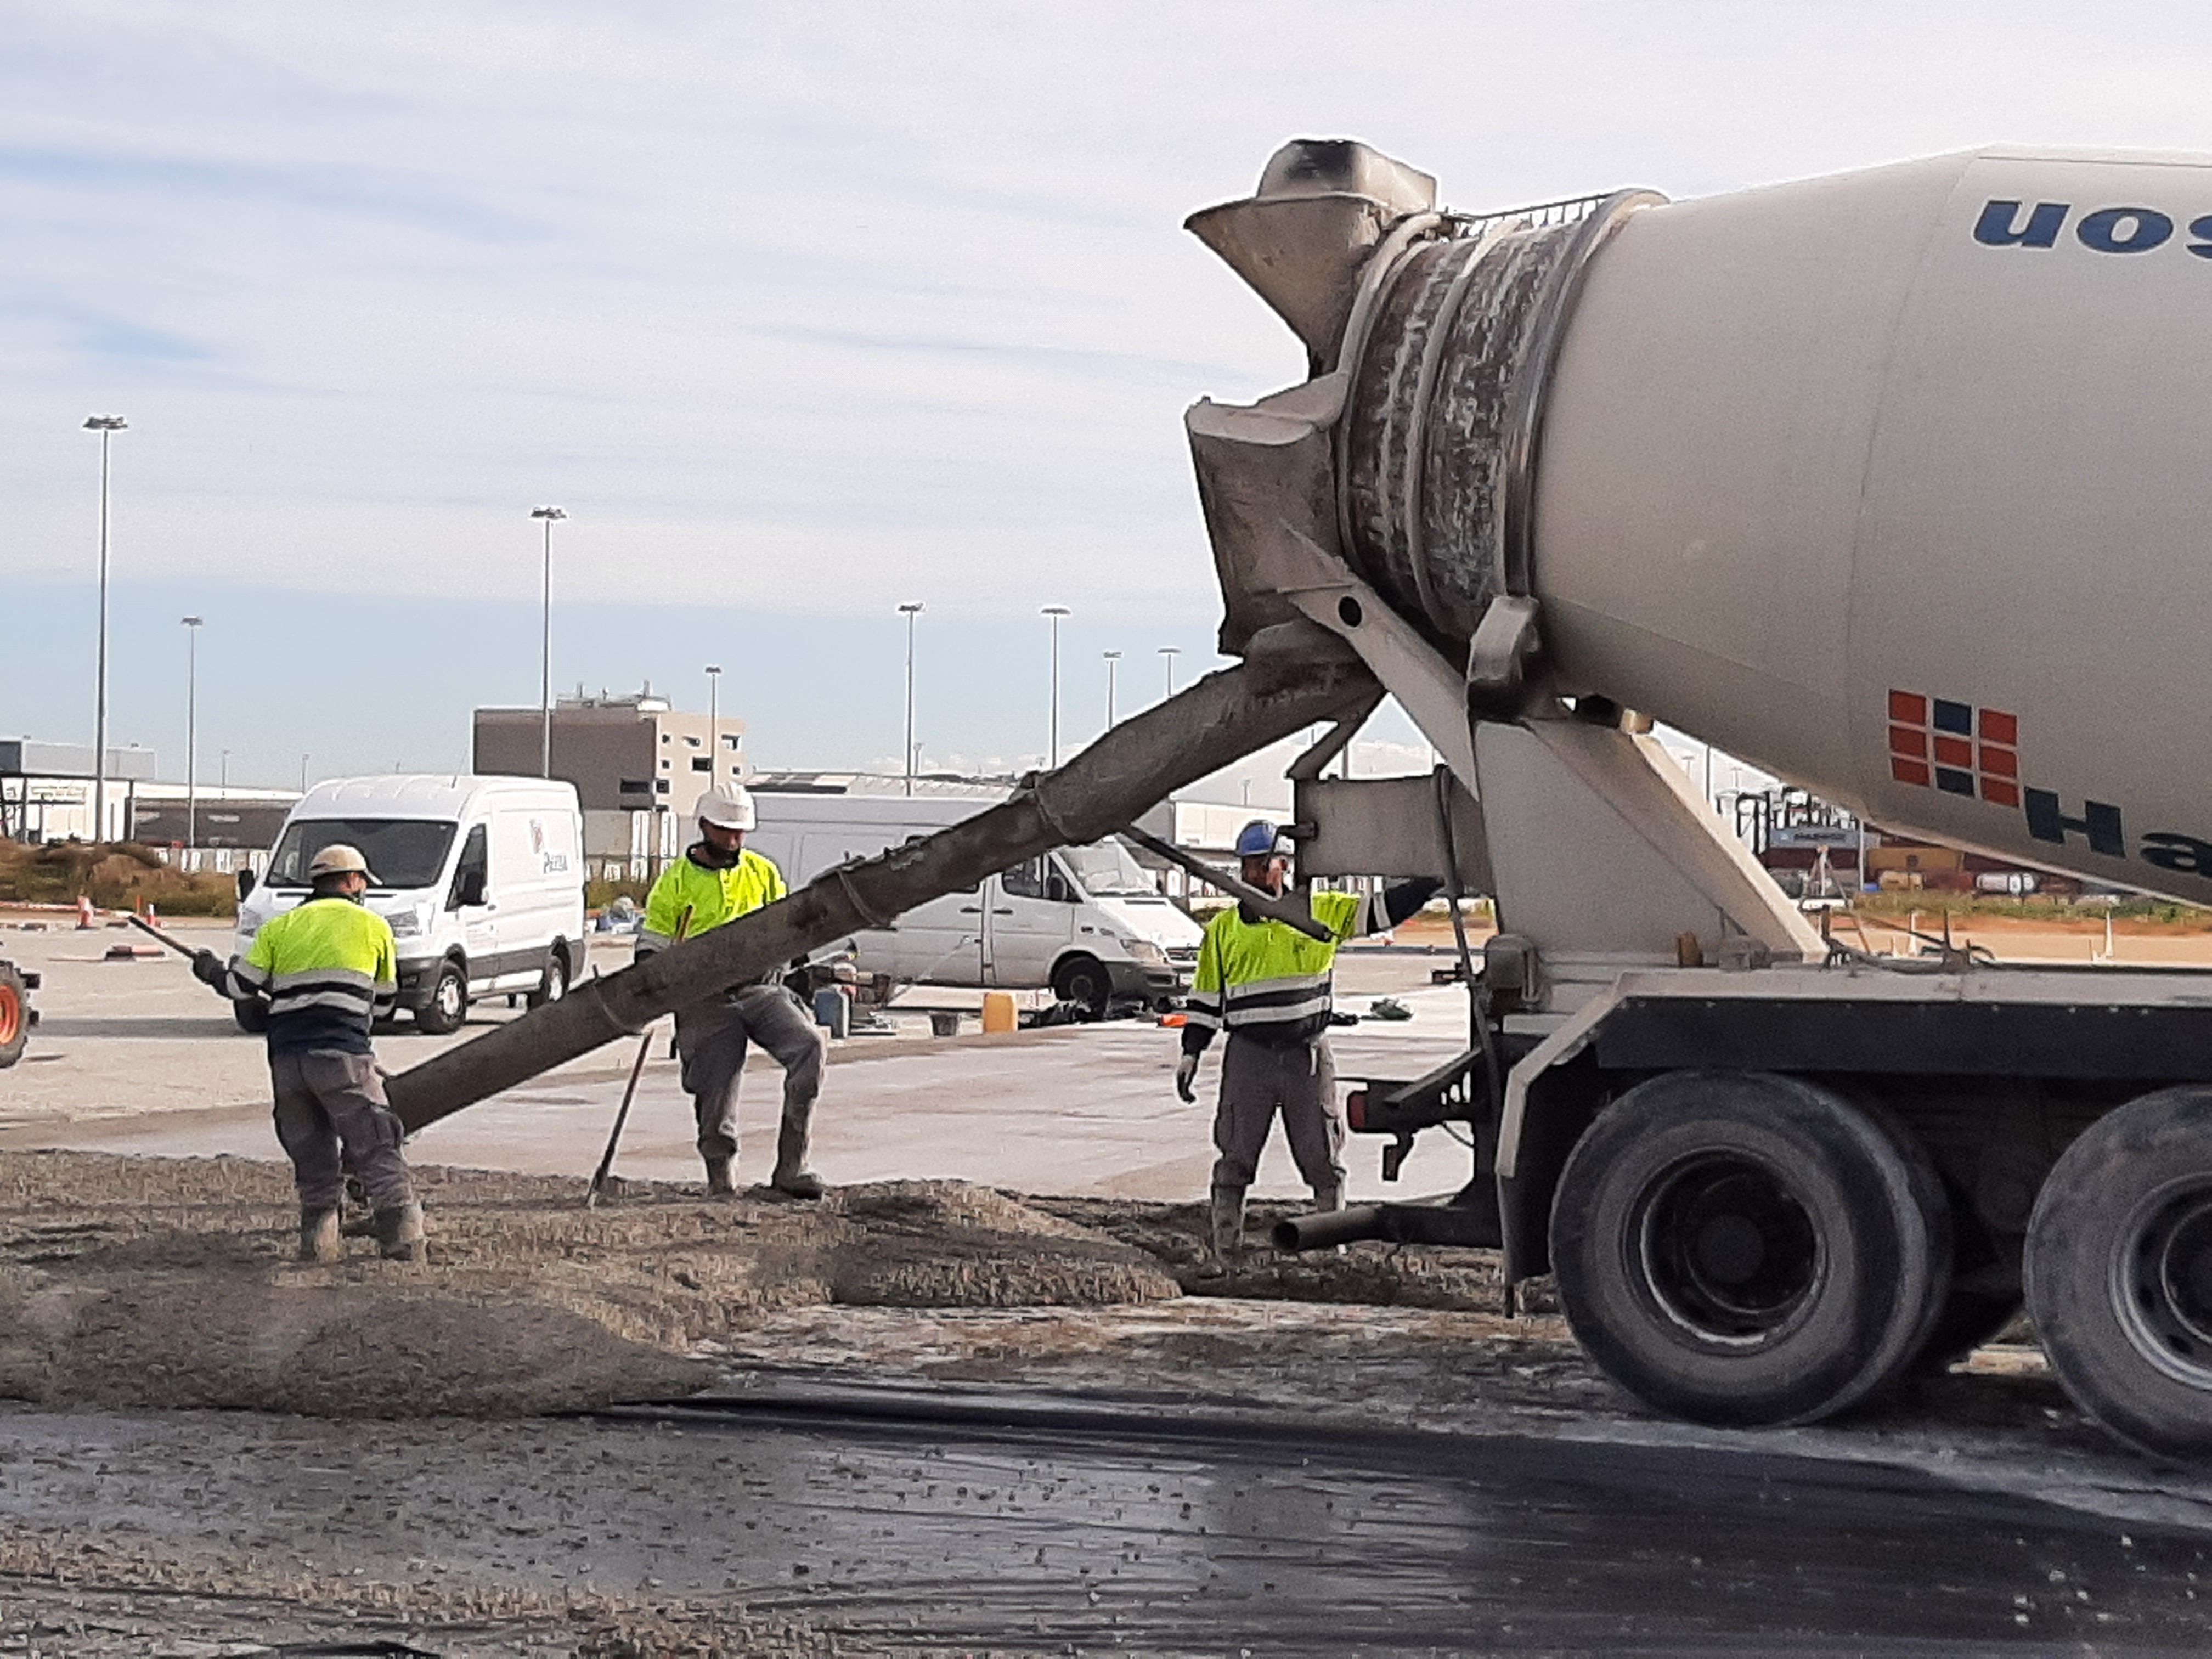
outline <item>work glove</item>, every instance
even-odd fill
[[[202,949],[195,952],[191,963],[191,970],[195,978],[212,988],[222,990],[227,972],[226,963],[210,950]]]
[[[1176,1073],[1175,1087],[1179,1098],[1186,1103],[1195,1103],[1197,1098],[1194,1088],[1194,1082],[1200,1062],[1200,1056],[1194,1054],[1185,1054],[1180,1059]]]

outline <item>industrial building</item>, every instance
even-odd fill
[[[550,775],[575,785],[585,817],[585,859],[590,875],[605,878],[646,879],[680,851],[699,798],[717,785],[743,781],[746,772],[742,720],[681,712],[647,684],[635,694],[564,694],[550,711]],[[471,770],[479,775],[540,775],[544,756],[545,718],[539,707],[477,708],[472,720]]]

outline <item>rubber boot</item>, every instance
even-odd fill
[[[823,1181],[805,1167],[810,1137],[811,1103],[803,1107],[787,1105],[779,1130],[776,1160],[769,1184],[775,1189],[793,1197],[818,1200],[827,1190]]]
[[[383,1259],[421,1263],[427,1260],[422,1210],[419,1201],[410,1201],[374,1211],[372,1218],[380,1255]]]
[[[336,1207],[301,1206],[298,1258],[301,1262],[330,1263],[343,1260],[344,1249],[340,1228],[340,1212]]]
[[[737,1190],[733,1181],[734,1158],[705,1158],[706,1194],[710,1198],[734,1198]]]
[[[1218,1185],[1211,1189],[1209,1217],[1209,1249],[1202,1271],[1210,1278],[1224,1273],[1242,1259],[1246,1188]]]

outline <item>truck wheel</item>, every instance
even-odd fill
[[[2025,1273],[2027,1306],[2048,1359],[2071,1398],[2106,1430],[2153,1455],[2191,1461],[2212,1457],[2212,1087],[2186,1086],[2155,1091],[2124,1104],[2094,1123],[2060,1157],[2041,1189],[2029,1224]]]
[[[1950,1226],[1940,1182],[1925,1155],[1883,1115],[1796,1079],[1769,1074],[1682,1072],[1658,1076],[1628,1091],[1602,1113],[1569,1156],[1553,1200],[1551,1249],[1561,1304],[1578,1342],[1616,1382],[1661,1411],[1712,1424],[1759,1425],[1814,1421],[1848,1408],[1892,1382],[1922,1349],[1949,1278]]]
[[[19,971],[10,965],[0,965],[0,1070],[15,1065],[26,1048],[30,1025],[28,993]]]
[[[569,972],[565,957],[559,948],[550,951],[538,988],[526,994],[525,1002],[526,1008],[533,1010],[561,1000],[566,995],[569,983]]]
[[[1095,1015],[1105,1012],[1110,995],[1110,978],[1101,961],[1085,953],[1069,956],[1055,966],[1052,978],[1052,990],[1060,1000],[1080,1005]]]
[[[417,1031],[439,1036],[459,1030],[465,1020],[469,1002],[465,976],[459,964],[448,960],[441,965],[428,1000],[415,1014]]]
[[[264,1035],[267,1028],[268,1012],[266,1005],[257,999],[234,1002],[231,1006],[234,1021],[241,1032],[256,1036]]]

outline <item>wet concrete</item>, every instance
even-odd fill
[[[2202,1652],[2212,1633],[2198,1589],[2212,1535],[2120,1523],[2002,1495],[1963,1491],[1921,1471],[1692,1448],[1172,1425],[1124,1414],[1043,1425],[869,1417],[792,1404],[669,1419],[348,1425],[240,1415],[95,1416],[0,1410],[0,1524],[205,1560],[246,1560],[349,1589],[388,1582],[681,1603],[693,1620],[805,1631],[846,1646],[910,1650],[1290,1654],[1523,1649],[1641,1652],[2050,1650]],[[496,1651],[478,1620],[465,1650]],[[409,1639],[434,1651],[440,1641],[419,1622]]]

